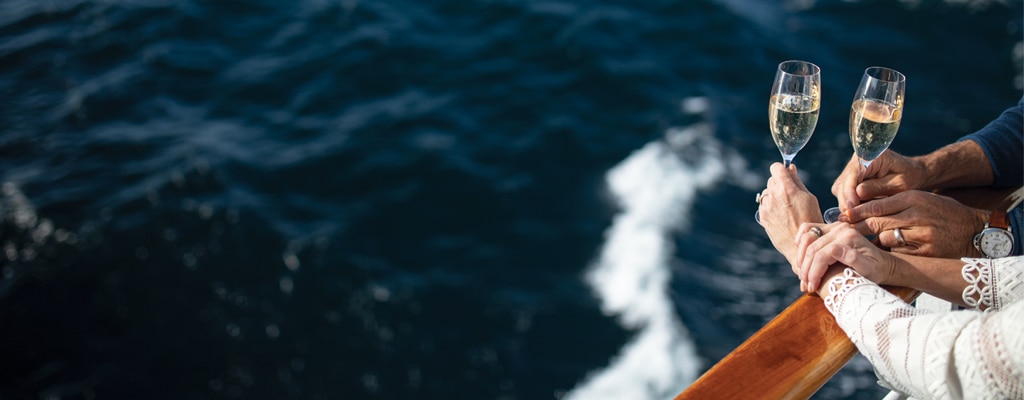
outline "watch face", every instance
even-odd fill
[[[1012,236],[1008,231],[1000,229],[986,229],[981,234],[979,246],[980,250],[988,257],[993,258],[1004,257],[1011,254],[1013,247],[1013,240]]]

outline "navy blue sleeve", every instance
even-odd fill
[[[1024,96],[1016,106],[1008,108],[1000,116],[978,131],[961,138],[957,141],[972,140],[981,146],[990,162],[995,178],[992,186],[999,187],[1021,186],[1024,182]]]

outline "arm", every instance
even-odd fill
[[[953,259],[940,259],[899,254],[893,254],[899,265],[889,281],[881,284],[912,287],[947,301],[964,306],[984,310],[991,309],[998,310],[1004,305],[1024,298],[1024,257],[1010,257],[998,259],[973,258]]]
[[[947,145],[927,155],[910,157],[888,150],[878,157],[863,174],[863,180],[859,174],[861,167],[855,154],[833,184],[832,191],[839,201],[840,207],[845,211],[858,205],[867,200],[894,195],[907,190],[928,190],[961,187],[987,186],[993,182],[992,167],[982,147],[972,140],[964,140]]]
[[[981,146],[973,140],[963,140],[948,145],[926,155],[915,157],[925,171],[924,180],[918,183],[917,189],[927,190],[964,187],[989,186],[993,181],[993,171],[989,160]]]
[[[991,184],[997,187],[1020,186],[1024,178],[1024,159],[1021,155],[1024,148],[1024,96],[1018,104],[1005,110],[1000,116],[976,132],[961,138],[958,143],[969,141],[980,147],[985,156],[992,174]]]
[[[926,190],[996,185],[1000,187],[1020,185],[1024,177],[1024,160],[1020,155],[1024,145],[1024,97],[1018,104],[1005,110],[1000,116],[981,129],[931,153],[915,157],[907,157],[889,150],[876,159],[864,173],[863,180],[860,174],[860,167],[855,154],[833,184],[832,191],[844,211],[859,204],[864,200],[890,195],[907,190]]]
[[[869,242],[855,230],[842,223],[818,226],[825,234],[820,238],[808,232],[813,224],[802,225],[796,237],[798,265],[794,268],[801,280],[812,292],[821,290],[820,283],[827,279],[826,272],[833,263],[841,262],[856,270],[860,275],[877,284],[910,287],[951,302],[970,307],[995,308],[1024,297],[1024,257],[1008,257],[994,260],[986,259],[943,259],[891,253],[880,249]]]
[[[1024,392],[1021,378],[1024,374],[1024,341],[1019,333],[1024,327],[1024,302],[1017,302],[996,313],[965,311],[942,313],[926,313],[915,309],[893,295],[849,269],[833,268],[830,272],[833,277],[819,293],[843,330],[872,364],[879,378],[893,389],[916,398],[963,398],[964,394],[980,398],[1019,398]]]

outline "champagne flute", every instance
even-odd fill
[[[865,70],[855,95],[850,114],[849,127],[850,139],[860,164],[858,181],[863,181],[865,173],[871,162],[888,149],[899,128],[903,111],[905,86],[905,75],[895,70],[883,67],[870,67]],[[822,214],[826,224],[837,221],[841,213],[838,207],[831,207]]]
[[[794,157],[808,142],[816,126],[819,114],[821,92],[820,87],[820,68],[814,64],[806,61],[792,60],[783,62],[778,65],[770,96],[769,107],[770,129],[775,143],[781,153],[786,167],[790,166]],[[759,212],[755,212],[755,220],[759,222]]]

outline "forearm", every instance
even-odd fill
[[[956,259],[943,259],[892,253],[897,259],[897,263],[890,276],[873,283],[883,285],[905,287],[915,289],[957,304],[965,305],[962,296],[964,289],[969,285],[962,276],[963,261]],[[822,282],[829,282],[834,278],[843,274],[843,269],[848,268],[838,263],[830,266],[822,278]],[[831,285],[822,284],[817,293],[820,297],[827,298],[833,295]]]
[[[890,276],[879,284],[912,288],[953,303],[972,308],[988,309],[993,308],[999,309],[1005,304],[1024,298],[1024,286],[1018,283],[1024,281],[1024,257],[1008,257],[996,259],[979,258],[945,259],[892,253],[897,263]]]
[[[965,305],[962,296],[964,290],[968,285],[961,273],[965,263],[959,259],[948,259],[916,256],[897,253],[891,253],[897,260],[897,266],[892,270],[892,275],[880,284],[912,288],[950,302],[961,305]]]
[[[914,161],[919,162],[925,173],[925,181],[920,189],[927,190],[965,187],[988,186],[994,181],[994,176],[990,162],[981,146],[971,140],[964,140],[947,145],[929,154],[913,157]]]
[[[890,387],[916,398],[960,398],[967,394],[981,398],[1014,398],[1019,397],[1021,369],[1024,364],[1024,341],[1015,340],[1024,326],[1024,303],[1016,302],[997,313],[959,312],[932,313],[917,310],[890,293],[852,272],[840,275],[825,286],[832,289],[824,291],[825,304],[843,330],[874,367],[878,377]],[[994,350],[991,343],[997,343],[999,350]]]

